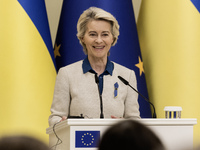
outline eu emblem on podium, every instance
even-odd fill
[[[100,138],[100,131],[76,131],[75,136],[76,140],[75,138],[75,147],[78,148],[94,147],[97,147],[98,142]]]

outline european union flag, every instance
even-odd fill
[[[100,131],[76,131],[75,134],[75,147],[78,148],[84,148],[88,147],[92,148],[93,147],[97,147],[98,142],[100,138]]]

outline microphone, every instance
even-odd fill
[[[104,118],[103,111],[103,106],[102,95],[100,94],[99,83],[99,79],[96,73],[95,76],[95,81],[98,87],[99,94],[100,102],[100,118]]]
[[[141,96],[153,107],[153,112],[154,110],[153,114],[153,117],[151,118],[157,118],[155,108],[153,104],[144,96],[142,94],[129,84],[129,82],[122,77],[120,76],[117,77],[124,83],[124,84],[129,86],[136,92]]]

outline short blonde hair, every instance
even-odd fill
[[[108,12],[96,7],[90,7],[90,8],[84,11],[81,15],[78,21],[77,26],[77,36],[81,45],[83,46],[83,50],[86,55],[87,55],[87,50],[86,46],[82,41],[83,38],[87,29],[87,25],[89,21],[94,20],[102,20],[110,22],[111,26],[111,32],[113,36],[113,41],[112,46],[114,46],[117,42],[119,34],[119,26],[118,22],[114,16]],[[109,55],[110,55],[109,51],[108,54]]]

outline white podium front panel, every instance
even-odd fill
[[[193,126],[198,123],[196,119],[138,119],[138,121],[144,124],[155,132],[162,141],[167,149],[172,150],[185,149],[183,148],[192,149],[193,147]],[[57,150],[83,150],[83,147],[77,144],[77,133],[79,132],[83,133],[88,134],[92,137],[93,137],[93,133],[97,133],[97,130],[100,134],[100,138],[102,135],[108,127],[120,121],[122,121],[125,119],[69,119],[59,123],[55,126],[54,130],[59,138],[62,140],[62,144],[57,145]],[[49,143],[50,147],[56,145],[58,139],[53,131],[53,127],[49,127],[46,132],[49,134]],[[98,149],[94,147],[90,147],[93,143],[94,138],[91,138],[91,143],[85,143],[82,137],[82,143],[85,144],[84,146],[84,150],[95,150]],[[92,133],[90,135],[90,130]]]

